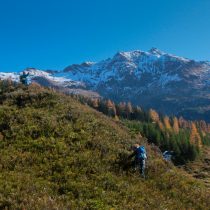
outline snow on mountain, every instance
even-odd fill
[[[61,76],[59,77],[57,77],[52,74],[42,70],[40,70],[33,68],[28,68],[24,70],[27,73],[29,73],[29,78],[32,82],[33,81],[40,83],[40,80],[44,81],[44,80],[49,82],[47,84],[51,83],[52,86],[60,86],[64,87],[69,86],[80,86],[81,84],[80,82],[74,81],[71,79],[66,78]],[[6,79],[10,79],[13,81],[19,82],[19,78],[22,73],[23,72],[16,73],[18,72],[8,73],[0,72],[0,79],[4,80]]]
[[[97,62],[85,62],[81,64],[74,64],[67,67],[62,71],[44,71],[28,67],[25,71],[29,72],[32,80],[42,85],[46,86],[59,88],[72,93],[85,92],[86,95],[88,91],[95,93],[99,93],[102,97],[109,98],[117,102],[124,101],[129,101],[134,104],[143,106],[145,108],[154,108],[161,112],[171,114],[179,114],[189,118],[195,118],[198,116],[202,119],[210,120],[210,62],[206,61],[197,61],[166,53],[156,48],[153,48],[146,52],[138,50],[127,52],[118,52],[113,57]],[[18,82],[20,73],[4,73],[0,72],[0,79],[10,78]]]
[[[191,60],[184,58],[165,53],[161,51],[156,48],[153,48],[147,52],[142,51],[138,50],[129,52],[119,52],[112,58],[107,59],[97,63],[87,62],[80,65],[71,65],[64,69],[63,73],[66,73],[65,77],[67,77],[77,81],[82,81],[90,86],[95,87],[107,81],[115,79],[116,80],[123,80],[127,75],[133,76],[140,79],[143,74],[147,73],[155,75],[159,74],[158,79],[160,82],[163,81],[162,86],[164,86],[169,82],[173,80],[181,80],[177,71],[184,66],[190,64]],[[171,68],[170,65],[174,65],[176,67]],[[170,68],[172,71],[170,73]],[[60,72],[57,75],[61,74]]]
[[[156,48],[152,48],[148,52],[137,50],[129,52],[118,52],[111,58],[95,63],[89,62],[67,66],[61,73],[63,77],[72,79],[83,83],[87,89],[96,91],[105,98],[109,98],[115,101],[130,101],[135,104],[141,105],[146,108],[150,108],[152,107],[164,113],[185,115],[189,115],[188,118],[198,116],[202,119],[208,117],[210,122],[210,108],[206,108],[210,103],[210,63],[201,61],[201,62],[166,53]],[[209,110],[209,114],[201,111],[202,110]],[[195,110],[200,110],[199,113]]]
[[[170,54],[164,52],[156,48],[152,48],[147,52],[138,50],[127,52],[118,52],[111,58],[98,62],[85,62],[81,64],[76,64],[68,66],[62,71],[44,71],[33,68],[27,68],[25,71],[30,73],[30,77],[32,80],[37,80],[41,78],[51,82],[55,85],[66,87],[76,86],[97,91],[100,88],[106,86],[110,91],[115,88],[116,84],[123,87],[134,86],[133,81],[137,85],[136,89],[142,90],[146,87],[154,88],[156,86],[160,87],[163,89],[174,82],[181,82],[192,83],[195,79],[198,83],[194,85],[204,85],[209,84],[210,66],[210,62],[199,62]],[[18,82],[20,73],[4,73],[0,72],[0,78],[3,79],[9,78]]]
[[[65,87],[69,85],[74,85],[78,83],[79,85],[80,83],[81,82],[74,81],[74,80],[63,77],[57,77],[52,74],[45,71],[32,68],[29,68],[25,70],[25,72],[29,72],[30,78],[33,80],[35,80],[40,77],[47,79],[52,82],[58,83],[57,84],[57,85],[61,85]]]
[[[0,80],[7,80],[7,79],[18,82],[19,80],[19,74],[17,73],[12,73],[0,72]]]

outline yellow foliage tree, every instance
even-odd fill
[[[161,130],[163,131],[164,130],[164,126],[162,122],[160,121],[158,121],[158,125]]]
[[[132,106],[130,102],[128,102],[126,108],[127,115],[130,115],[133,111]]]
[[[173,119],[173,130],[177,135],[179,132],[179,125],[178,120],[175,116]]]
[[[159,115],[154,109],[150,109],[149,112],[149,114],[151,118],[154,122],[158,122],[159,120]]]
[[[201,138],[197,130],[197,128],[194,122],[192,122],[191,125],[191,130],[190,139],[190,143],[198,146],[198,148],[201,148],[202,147],[202,143]]]
[[[94,108],[98,108],[99,106],[99,99],[93,99],[92,101],[92,105]]]
[[[113,118],[116,114],[116,108],[114,102],[113,102],[110,100],[109,99],[106,103],[107,108],[108,110],[108,114],[109,116],[113,116]]]
[[[163,120],[164,124],[166,129],[171,130],[172,129],[170,123],[169,117],[167,116],[165,116]]]

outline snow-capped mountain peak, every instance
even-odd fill
[[[185,100],[188,108],[189,104],[193,107],[198,103],[201,107],[204,104],[210,104],[210,93],[209,95],[210,84],[209,80],[210,76],[210,62],[199,62],[167,53],[164,52],[156,48],[153,48],[148,51],[143,51],[137,50],[125,52],[118,52],[113,57],[97,62],[86,62],[79,64],[74,64],[67,67],[62,71],[44,71],[33,68],[28,68],[24,70],[29,73],[32,80],[42,85],[52,87],[68,89],[69,93],[73,90],[94,91],[98,93],[103,97],[112,99],[116,101],[129,101],[135,104],[149,108],[153,107],[160,111],[176,114],[180,109],[183,110],[186,108],[183,104]],[[0,72],[0,79],[11,79],[19,82],[20,73],[6,73]]]
[[[116,101],[130,101],[135,104],[141,104],[147,108],[152,107],[156,108],[160,111],[173,113],[178,112],[180,108],[183,111],[186,107],[182,106],[183,101],[186,101],[187,106],[192,105],[192,107],[200,101],[201,104],[210,103],[210,99],[208,90],[210,89],[210,84],[209,80],[210,76],[210,62],[199,62],[164,52],[156,48],[153,48],[148,51],[143,51],[137,50],[125,52],[118,52],[111,58],[88,65],[72,65],[65,68],[63,72],[67,77],[77,81],[83,82],[86,86],[86,88],[96,91],[106,98],[110,98]],[[199,95],[203,96],[197,100]]]
[[[165,54],[167,54],[157,48],[153,47],[154,48],[151,48],[148,52],[154,55],[159,55],[160,56]]]
[[[119,52],[116,54],[115,55],[113,58],[114,59],[124,59],[130,61],[128,60],[133,60],[135,58],[139,57],[141,55],[142,51],[138,50],[133,51],[121,52]]]

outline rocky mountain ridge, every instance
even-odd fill
[[[188,119],[204,119],[210,122],[210,63],[207,61],[197,61],[163,52],[155,47],[146,52],[138,50],[127,52],[118,52],[111,58],[97,62],[85,62],[81,64],[74,64],[67,67],[61,71],[42,71],[34,69],[27,69],[32,76],[33,80],[45,86],[50,86],[60,88],[67,90],[79,90],[95,92],[105,98],[109,98],[117,102],[124,101],[129,101],[134,104],[139,105],[147,109],[153,108],[165,114],[176,115],[182,115]],[[18,77],[18,74],[12,75],[9,72],[8,74],[13,80]],[[0,73],[0,78],[6,78],[5,73]]]

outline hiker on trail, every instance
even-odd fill
[[[29,71],[27,74],[24,70],[22,75],[20,75],[20,82],[24,85],[28,85],[28,81]]]
[[[133,152],[130,157],[135,157],[135,170],[139,169],[139,171],[142,177],[145,178],[145,162],[147,161],[145,161],[147,157],[145,147],[143,146],[138,145],[140,144],[134,144],[132,148]]]

